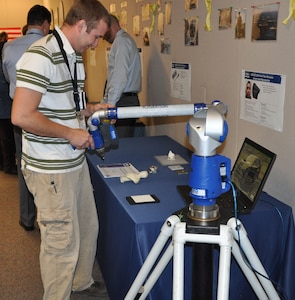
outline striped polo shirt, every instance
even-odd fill
[[[56,28],[62,40],[71,70],[71,75],[65,62],[56,39],[53,34],[48,35],[35,42],[24,54],[18,62],[16,66],[17,74],[17,79],[16,86],[28,88],[42,93],[42,97],[38,109],[43,114],[52,121],[73,128],[79,128],[73,94],[73,88],[71,76],[74,77],[74,64],[76,61],[77,67],[78,91],[83,91],[84,85],[85,73],[81,54],[75,52],[66,38],[59,28]],[[74,150],[67,139],[39,136],[23,130],[22,167],[38,172],[45,173],[63,173],[73,171],[82,167],[82,163],[85,159],[85,150]],[[29,101],[28,98],[23,101]]]

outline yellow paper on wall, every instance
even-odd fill
[[[211,14],[212,4],[212,0],[205,0],[206,7],[207,11],[206,21],[205,22],[204,29],[207,31],[212,31],[211,22]]]
[[[290,0],[289,7],[289,13],[288,17],[284,20],[281,22],[285,25],[286,25],[291,17],[293,17],[293,20],[295,20],[295,0]]]

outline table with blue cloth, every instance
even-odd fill
[[[120,139],[119,148],[106,152],[104,161],[94,153],[87,153],[87,157],[94,191],[100,224],[97,257],[107,288],[111,300],[120,300],[124,298],[151,249],[159,234],[162,226],[166,219],[175,212],[188,206],[177,190],[177,186],[187,184],[190,168],[190,161],[192,153],[187,149],[172,139],[166,136],[155,136],[153,137],[137,137]],[[247,232],[250,241],[270,277],[283,299],[295,299],[295,235],[292,208],[263,192],[252,214],[239,216]],[[158,166],[157,171],[142,179],[136,184],[130,181],[121,184],[119,178],[104,178],[97,166],[103,164],[125,163],[130,162],[138,171],[148,170],[150,166]],[[253,291],[236,262],[232,258],[230,280],[230,299],[257,299]],[[148,299],[159,300],[172,299],[172,261],[170,261],[150,292]],[[192,281],[192,256],[191,245],[185,245],[185,282],[184,299],[191,299]],[[160,163],[155,157],[168,155],[169,150],[187,162],[182,163],[183,170],[171,170],[168,165]],[[127,196],[153,194],[161,201],[157,203],[152,203],[131,205],[126,199]],[[213,295],[216,299],[219,251],[217,245],[214,251]]]

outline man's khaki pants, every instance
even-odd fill
[[[98,220],[92,185],[90,179],[89,170],[85,160],[82,168],[73,172],[58,174],[46,174],[30,171],[26,169],[23,170],[24,175],[27,185],[34,197],[37,210],[37,219],[41,235],[40,260],[41,273],[44,289],[44,300],[58,299],[63,300],[70,299],[71,291],[80,291],[85,289],[93,284],[92,271],[96,253],[98,230]]]

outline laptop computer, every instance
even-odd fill
[[[239,214],[249,214],[254,209],[276,158],[276,154],[267,149],[246,137],[242,145],[231,172],[231,181],[234,186],[236,191],[237,207]],[[231,188],[228,192],[224,193],[217,198],[216,202],[222,209],[227,210],[231,209],[233,212],[234,206],[232,190]],[[178,186],[177,189],[187,202],[190,197],[189,194],[190,188],[187,186]]]

